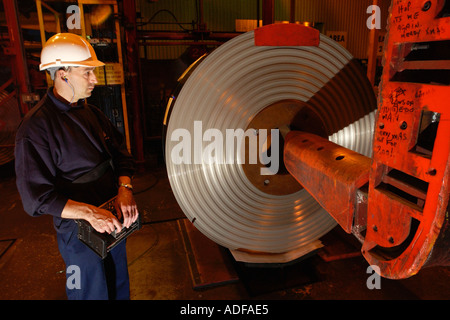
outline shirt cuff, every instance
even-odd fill
[[[48,214],[57,217],[61,217],[62,212],[68,200],[68,198],[63,196],[57,196],[53,201],[43,208],[42,207],[39,213],[42,214]]]

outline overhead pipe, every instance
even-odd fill
[[[193,34],[188,32],[168,31],[160,31],[138,30],[137,33],[137,39],[140,40],[200,40],[199,34]],[[204,32],[202,40],[227,41],[243,33],[241,32]]]
[[[203,15],[203,0],[199,0],[197,9],[198,19],[197,28],[193,32],[183,31],[163,31],[141,30],[137,30],[137,40],[144,41],[142,45],[180,45],[180,42],[166,43],[151,43],[145,41],[158,40],[188,40],[195,41],[194,45],[198,45],[203,41],[216,41],[225,42],[234,38],[242,34],[242,32],[211,32],[207,30]],[[274,23],[274,0],[262,0],[263,2],[262,9],[263,13],[262,15],[263,25]],[[260,0],[257,0],[257,27],[260,27],[259,23],[260,17]],[[295,11],[295,0],[291,5],[292,11]],[[191,43],[181,44],[184,45],[191,45]],[[205,43],[205,45],[209,45],[211,43]],[[217,45],[217,43],[213,43],[213,45]]]
[[[140,45],[145,46],[187,46],[185,45],[192,46],[215,46],[217,47],[223,44],[223,42],[217,41],[194,41],[190,42],[176,41],[162,42],[164,41],[144,41],[140,43]]]

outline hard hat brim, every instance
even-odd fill
[[[47,70],[45,69],[52,68],[60,68],[72,66],[73,67],[100,67],[105,65],[106,64],[98,60],[86,60],[84,61],[75,61],[77,62],[69,61],[62,61],[52,62],[45,64],[40,64],[39,67],[40,71]]]

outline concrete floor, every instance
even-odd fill
[[[298,262],[270,268],[257,267],[235,262],[227,250],[218,246],[206,239],[203,245],[213,251],[218,261],[209,261],[210,265],[197,265],[192,253],[197,249],[195,244],[186,242],[186,219],[175,201],[164,167],[148,169],[135,179],[136,199],[140,209],[144,227],[128,238],[127,246],[131,287],[131,298],[136,300],[294,300],[401,299],[450,299],[450,267],[440,267],[425,269],[412,278],[401,280],[381,279],[381,289],[368,289],[366,283],[369,276],[366,272],[368,265],[360,255],[347,259],[327,262],[317,254]],[[31,218],[24,213],[16,188],[12,164],[0,166],[0,300],[65,300],[65,267],[58,251],[55,234],[50,217]],[[346,248],[352,243],[353,238],[335,230],[330,234],[336,234]],[[219,274],[221,279],[208,282],[209,278],[215,278]],[[206,280],[199,285],[198,276]]]

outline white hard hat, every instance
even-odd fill
[[[41,53],[41,63],[39,67],[41,71],[51,68],[67,67],[71,66],[88,67],[95,67],[104,66],[104,63],[98,60],[94,50],[88,41],[83,38],[82,37],[72,33],[58,33],[51,37],[45,44]]]

